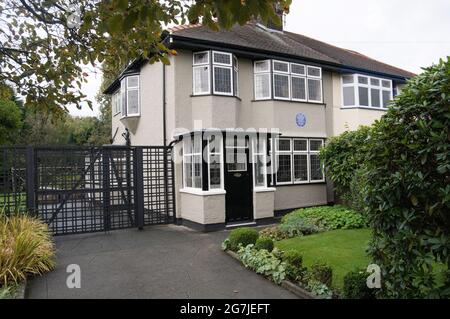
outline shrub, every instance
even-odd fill
[[[427,68],[419,75],[410,80],[395,99],[382,119],[375,123],[372,135],[367,144],[372,150],[366,159],[367,181],[365,185],[367,212],[374,235],[370,244],[370,254],[374,262],[381,267],[383,282],[383,297],[400,298],[422,298],[428,296],[436,284],[432,271],[434,263],[439,262],[450,265],[450,180],[450,56],[446,60]],[[441,293],[445,292],[446,287],[441,287]]]
[[[255,244],[259,236],[259,234],[257,230],[253,228],[243,227],[244,228],[239,228],[231,231],[229,237],[228,236],[229,242],[229,249],[236,252],[240,243],[244,247],[250,244]]]
[[[310,279],[313,280],[317,281],[324,284],[329,287],[331,287],[332,281],[332,268],[325,263],[321,262],[315,262],[310,268],[309,273]]]
[[[46,225],[37,219],[23,215],[15,215],[8,217],[1,215],[0,218],[0,284],[6,286],[11,283],[16,283],[25,279],[29,275],[40,275],[53,269],[55,265],[55,252],[51,236]]]
[[[267,237],[259,237],[256,242],[255,247],[255,249],[259,249],[257,250],[263,249],[268,250],[266,251],[271,252],[272,251],[274,247],[274,243],[272,239]]]
[[[303,279],[304,275],[306,269],[303,266],[303,257],[301,253],[295,250],[289,250],[285,252],[284,252],[282,256],[282,260],[286,263],[286,274],[289,279],[296,281],[300,281]]]
[[[361,270],[356,270],[348,273],[344,276],[343,297],[350,299],[371,299],[375,298],[375,290],[368,288],[366,282],[368,275],[367,271]]]
[[[362,215],[352,210],[340,205],[336,205],[334,206],[321,206],[299,209],[291,213],[284,216],[282,220],[282,224],[289,224],[298,222],[300,220],[304,220],[304,224],[311,225],[318,231],[328,230],[361,228],[367,226]]]
[[[264,228],[264,229],[260,231],[260,236],[267,237],[268,237],[276,241],[279,240],[286,239],[287,237],[287,235],[285,234],[280,230],[278,226],[272,226],[270,227]]]
[[[367,145],[372,133],[372,128],[367,126],[360,126],[357,130],[351,131],[347,131],[338,136],[330,138],[325,146],[320,150],[320,157],[325,166],[327,175],[333,182],[337,193],[346,204],[357,210],[360,208],[361,197],[360,197],[362,185],[358,184],[356,177],[368,154],[371,150]]]
[[[312,292],[315,295],[319,297],[327,299],[331,299],[333,295],[333,293],[331,289],[325,284],[321,282],[314,280],[310,280],[307,285],[308,290]]]
[[[286,278],[286,264],[276,257],[275,253],[271,253],[264,249],[259,250],[255,249],[252,244],[242,247],[238,250],[238,254],[240,259],[245,266],[255,271],[256,273],[261,274],[269,278],[278,284]]]
[[[306,219],[301,216],[293,215],[289,218],[284,220],[279,226],[279,230],[288,238],[299,236],[307,235],[319,232],[320,228],[315,225],[313,221]]]

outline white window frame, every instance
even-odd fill
[[[239,64],[238,59],[237,57],[233,55],[232,58],[233,68],[233,72],[232,76],[233,86],[232,90],[236,97],[239,97],[240,94],[239,89]],[[236,86],[236,90],[234,89],[234,85]]]
[[[345,74],[341,76],[341,86],[342,88],[341,93],[342,97],[341,98],[342,108],[362,108],[378,110],[387,110],[387,107],[383,107],[383,91],[387,92],[389,91],[391,101],[393,98],[393,85],[392,80],[384,78],[376,77],[360,74]],[[354,97],[355,105],[344,105],[344,87],[354,87]],[[368,106],[360,105],[359,96],[359,87],[363,87],[368,89]],[[372,106],[372,89],[376,89],[379,90],[379,95],[380,107]],[[353,76],[353,83],[344,83],[343,76]],[[363,84],[358,82],[358,77],[362,77],[367,78],[368,82],[367,84]],[[389,88],[383,86],[383,81],[388,81],[390,85]],[[379,81],[379,85],[374,85],[371,83],[371,79]]]
[[[324,182],[325,180],[325,176],[324,167],[325,166],[321,165],[322,173],[322,179],[318,180],[313,180],[311,177],[311,158],[310,160],[311,155],[318,155],[320,151],[321,150],[311,150],[311,141],[320,141],[321,143],[321,147],[325,146],[324,145],[324,140],[322,139],[314,138],[310,138],[308,142],[308,152],[309,150],[308,159],[308,179],[310,183],[317,183]]]
[[[288,185],[293,183],[293,154],[292,156],[293,145],[292,138],[276,138],[275,141],[275,150],[276,166],[277,170],[275,173],[276,185]],[[279,157],[280,153],[282,155],[290,155],[291,161],[291,176],[290,181],[279,182],[278,179],[279,161]],[[290,149],[289,151],[283,150],[279,151],[279,141],[281,140],[289,140],[290,144]]]
[[[231,53],[216,51],[212,51],[212,60],[211,58],[212,66],[213,70],[212,68],[213,82],[212,80],[213,88],[213,94],[218,95],[234,96],[234,90],[233,79],[234,75],[233,71],[233,56]],[[228,69],[230,73],[230,92],[226,92],[216,91],[215,76],[215,69],[217,68]],[[214,59],[215,54],[219,54],[228,55],[230,59],[230,63],[228,64],[215,62]]]
[[[309,139],[307,138],[293,138],[292,141],[292,151],[293,155],[292,160],[292,174],[293,178],[292,179],[294,184],[306,184],[310,182],[310,166],[309,145]],[[307,163],[307,179],[302,181],[296,181],[295,178],[295,155],[306,155]],[[295,150],[294,145],[295,147],[295,141],[297,140],[302,140],[306,141],[306,150]]]
[[[213,190],[224,190],[224,153],[223,142],[222,137],[220,137],[220,141],[218,142],[220,146],[220,151],[218,154],[217,152],[211,153],[210,146],[210,137],[208,137],[207,146],[207,150],[208,158],[207,162],[208,176],[208,190],[212,191]],[[217,155],[221,156],[220,157],[220,187],[218,188],[211,188],[211,177],[210,172],[211,156],[215,156]],[[216,137],[217,139],[217,135],[213,135]]]
[[[252,138],[252,149],[253,161],[252,166],[253,178],[253,185],[254,189],[263,189],[267,188],[267,140],[256,137]],[[263,160],[264,174],[263,172],[264,180],[264,185],[256,185],[256,164],[258,160],[258,156],[262,156]],[[258,152],[257,145],[258,140],[263,142],[263,148],[262,152]]]
[[[317,103],[323,103],[323,89],[322,68],[320,67],[307,65],[285,61],[277,60],[271,59],[273,60],[262,60],[254,61],[253,67],[254,73],[254,98],[256,101],[272,99],[277,100],[300,102]],[[288,97],[279,96],[275,95],[275,75],[288,76]],[[256,90],[256,78],[262,74],[269,74],[269,96],[258,96]],[[292,78],[303,78],[305,81],[305,99],[292,98]],[[320,99],[315,100],[310,98],[309,93],[309,84],[308,79],[319,81]],[[282,63],[287,65],[287,71],[277,71],[274,67],[275,63]],[[266,62],[268,67],[266,70],[257,70],[256,63]],[[301,66],[304,68],[304,73],[292,72],[292,65]],[[308,75],[308,69],[315,69],[319,70],[320,75],[316,76],[312,75]]]
[[[207,95],[211,93],[211,68],[210,64],[211,56],[210,51],[201,51],[199,52],[194,52],[192,57],[193,61],[192,74],[192,85],[193,95]],[[195,78],[195,74],[194,70],[197,69],[204,68],[206,67],[207,69],[208,86],[207,90],[203,91],[196,91]],[[208,58],[207,57],[207,62],[197,63],[195,61],[195,56],[199,54],[203,54],[206,53]]]
[[[127,117],[132,116],[140,116],[140,79],[139,75],[131,75],[126,77],[126,115]],[[137,113],[131,113],[129,112],[129,108],[128,93],[131,91],[137,91],[138,97]],[[138,78],[137,79],[137,85],[133,87],[129,87],[128,85],[129,79],[134,77]]]
[[[119,88],[112,96],[112,101],[111,99],[112,107],[112,113],[114,117],[120,113],[121,113],[121,99],[120,90]]]
[[[203,156],[202,147],[200,147],[200,151],[196,152],[194,147],[195,141],[199,138],[195,136],[193,137],[189,135],[183,138],[183,153],[182,157],[183,159],[182,164],[183,170],[183,189],[192,190],[203,190]],[[201,159],[202,159],[200,173],[200,177],[201,183],[200,187],[194,187],[195,166],[195,162],[194,157],[200,155]],[[191,157],[191,163],[192,177],[191,186],[187,186],[186,174],[186,170],[184,169],[185,161],[185,157]],[[186,154],[186,148],[187,150],[186,144],[191,142],[191,148],[190,146],[191,152]],[[203,145],[201,136],[200,141],[201,145]]]

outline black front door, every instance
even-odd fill
[[[252,166],[249,159],[248,139],[244,143],[238,143],[235,141],[230,146],[228,142],[225,149],[226,151],[225,179],[226,201],[226,222],[249,221],[253,219],[252,206]]]

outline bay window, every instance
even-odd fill
[[[343,107],[363,107],[379,109],[386,109],[390,100],[392,99],[392,81],[390,80],[356,74],[342,75],[342,85]]]
[[[230,53],[214,51],[193,52],[193,95],[204,95],[209,94],[237,96],[238,92],[238,71],[237,58]]]
[[[254,61],[254,86],[255,100],[273,99],[320,103],[323,101],[322,96],[322,71],[320,67],[316,67],[276,60]]]
[[[263,188],[267,187],[267,151],[266,153],[267,144],[265,136],[256,137],[252,140],[253,168],[254,184],[255,188]]]
[[[183,166],[183,187],[186,189],[207,190],[224,189],[223,162],[223,150],[222,139],[220,135],[211,134],[211,135],[202,137],[201,134],[195,134],[191,136],[185,136],[183,142]],[[206,150],[204,159],[203,157],[203,150]]]
[[[310,183],[313,182],[323,182],[324,180],[323,166],[320,162],[319,155],[319,150],[323,145],[324,139],[292,138],[279,138],[275,140],[275,153],[276,165],[275,180],[277,185]],[[273,156],[272,152],[269,153]]]
[[[116,107],[122,113],[122,117],[133,116],[138,116],[140,115],[139,80],[139,75],[130,75],[125,77],[121,80],[120,91],[120,97],[118,92]]]

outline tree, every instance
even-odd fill
[[[200,0],[196,1],[104,0],[4,0],[0,5],[0,82],[7,80],[15,84],[20,94],[26,96],[25,105],[43,107],[51,111],[74,104],[80,107],[84,102],[91,103],[81,91],[81,85],[88,75],[83,69],[83,65],[97,65],[105,61],[115,69],[120,69],[136,58],[142,57],[152,63],[156,61],[168,63],[167,54],[177,54],[165,46],[162,40],[163,29],[170,24],[196,23],[201,20],[204,24],[214,29],[231,27],[235,23],[243,24],[253,18],[280,23],[274,9],[275,5],[283,11],[288,11],[291,0]]]
[[[373,231],[373,237],[370,244],[370,253],[373,259],[382,269],[383,292],[387,297],[402,298],[413,298],[429,296],[450,297],[450,276],[447,275],[447,282],[438,288],[434,271],[438,262],[449,272],[450,262],[450,57],[445,61],[441,60],[439,64],[424,69],[424,72],[409,81],[382,119],[375,124],[367,146],[371,149],[364,164],[367,176],[365,187],[367,211]]]
[[[16,136],[19,131],[21,127],[21,112],[19,108],[15,102],[11,100],[0,100],[0,145],[11,144],[12,139]]]

